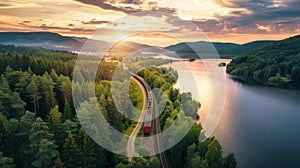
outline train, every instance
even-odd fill
[[[143,86],[146,91],[147,101],[148,101],[147,104],[146,114],[144,119],[143,132],[144,136],[149,136],[151,134],[152,122],[152,112],[153,104],[152,95],[152,91],[149,85],[139,76],[131,72],[131,76],[140,82]]]

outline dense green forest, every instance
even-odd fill
[[[231,74],[233,77],[248,83],[255,83],[275,87],[283,88],[300,89],[300,36],[295,36],[290,38],[272,43],[262,48],[249,53],[243,56],[233,59],[231,63],[227,66],[227,73]]]
[[[72,98],[72,76],[76,55],[70,53],[23,47],[6,46],[2,45],[0,49],[0,130],[0,167],[32,167],[41,168],[54,167],[58,168],[69,167],[160,167],[160,160],[156,157],[134,158],[130,163],[125,156],[117,155],[106,150],[93,141],[87,134],[80,124],[76,116],[75,109]],[[195,124],[185,138],[172,148],[166,152],[167,157],[170,167],[229,167],[236,167],[236,161],[233,154],[223,157],[221,145],[213,136],[199,143],[199,135],[202,129],[200,125]],[[112,75],[119,64],[101,61],[101,70],[97,71],[95,88],[97,101],[106,119],[113,127],[122,132],[128,131],[135,123],[120,113],[114,103],[111,91],[111,83]],[[166,128],[175,119],[180,107],[178,101],[180,96],[192,97],[190,94],[180,94],[178,90],[170,88],[177,78],[175,71],[164,69],[150,68],[139,72],[152,87],[160,87],[169,91],[168,106],[160,117],[162,124],[162,129]],[[139,90],[136,84],[130,84],[131,100],[136,107],[140,107],[141,96],[134,96]],[[82,88],[89,88],[91,83],[82,81],[81,83],[76,83],[73,89],[83,98],[87,95]],[[186,99],[192,103],[189,111],[185,111],[185,115],[195,117],[195,107],[200,105],[191,99]],[[88,68],[80,71],[82,76],[91,75]],[[98,58],[89,58],[86,65],[91,65]],[[79,109],[89,110],[85,103],[81,103]],[[124,109],[129,108],[124,102]]]

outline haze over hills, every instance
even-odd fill
[[[192,42],[180,43],[163,48],[150,46],[148,45],[125,41],[121,41],[113,46],[109,51],[112,53],[118,53],[119,56],[124,56],[135,51],[134,55],[147,56],[154,56],[158,53],[164,53],[165,55],[174,56],[174,52],[181,57],[186,58],[198,58],[194,51],[188,46],[191,46],[199,50],[198,52],[204,57],[216,56],[217,55],[214,49],[214,46],[221,57],[222,58],[233,58],[247,53],[262,47],[275,41],[256,41],[240,45],[240,44],[231,43],[209,42],[202,41],[196,42]],[[27,46],[44,48],[56,50],[71,51],[80,52],[84,44],[88,39],[90,41],[89,45],[84,47],[84,52],[99,52],[106,51],[107,47],[111,47],[110,43],[103,41],[95,40],[82,37],[75,37],[63,36],[59,34],[50,32],[0,32],[0,44],[10,44],[18,46]],[[167,50],[172,52],[166,52]]]
[[[10,44],[18,46],[26,46],[39,47],[58,50],[64,50],[68,51],[73,50],[77,48],[81,48],[81,47],[83,43],[80,41],[75,39],[75,38],[64,36],[59,35],[59,34],[48,32],[0,32],[0,43],[3,44]]]
[[[89,45],[84,47],[84,52],[96,52],[105,50],[112,45],[107,42],[103,41],[95,40],[82,37],[75,37],[63,36],[59,34],[50,32],[0,32],[0,44],[7,44],[19,46],[26,46],[43,48],[57,50],[70,51],[74,51],[79,52],[82,48],[86,41],[89,40]],[[117,48],[110,50],[115,51],[118,47],[119,51],[122,47],[122,50],[127,52],[135,50],[140,48],[149,47],[146,45],[130,42],[122,42],[117,44],[112,48]]]

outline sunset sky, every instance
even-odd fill
[[[198,41],[198,38],[189,33],[195,31],[202,30],[208,37],[212,41],[230,42],[243,43],[255,40],[268,39],[282,39],[300,33],[300,12],[299,8],[300,4],[300,0],[197,0],[6,0],[0,2],[0,32],[15,31],[47,31],[59,33],[63,35],[81,36],[90,37],[96,30],[100,29],[101,38],[122,38],[123,34],[137,32],[142,33],[155,32],[150,35],[144,35],[148,38],[159,38],[161,43],[167,43],[165,37],[157,36],[156,32],[161,32],[167,35],[173,33],[187,35],[186,39],[189,41]],[[192,23],[198,26],[197,30],[188,26],[183,26],[187,23]],[[149,14],[145,14],[129,17],[137,12],[149,12]],[[157,14],[157,12],[167,13],[167,15],[161,14]]]

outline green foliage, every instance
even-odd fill
[[[208,146],[208,149],[205,155],[205,159],[207,160],[209,167],[214,168],[218,168],[222,167],[222,148],[218,141],[217,141],[214,137]]]
[[[24,115],[25,116],[22,116],[20,120],[18,132],[20,132],[16,135],[17,137],[17,142],[24,142],[22,143],[18,143],[17,146],[17,147],[19,154],[17,157],[19,164],[25,167],[30,167],[30,162],[32,158],[30,151],[30,142],[29,138],[31,135],[31,131],[32,125],[35,121],[35,117],[34,119],[35,114],[28,111],[26,111]]]
[[[270,86],[282,88],[300,89],[300,49],[299,45],[300,41],[300,36],[296,36],[287,39],[275,42],[257,50],[236,58],[227,66],[227,72],[232,75],[232,77],[236,78],[249,83],[255,83]]]
[[[100,107],[106,120],[118,130],[123,132],[136,123],[118,112],[113,100],[111,90],[111,78],[118,64],[101,61],[99,70],[96,75],[96,82],[95,86],[97,99],[87,99],[88,92],[93,89],[93,84],[83,78],[92,74],[90,69],[91,65],[98,64],[98,58],[87,57],[85,68],[77,70],[81,77],[80,83],[75,83],[73,88],[80,103],[73,105],[71,75],[74,66],[76,55],[71,53],[21,47],[7,46],[0,46],[0,131],[0,167],[54,167],[58,168],[67,167],[142,167],[157,168],[161,167],[159,159],[155,157],[147,158],[135,158],[130,163],[127,158],[116,155],[102,148],[92,140],[81,126],[75,115],[74,108],[78,108],[86,122],[97,121],[99,114],[91,113]],[[161,127],[166,129],[175,122],[181,109],[181,97],[186,97],[185,107],[190,110],[184,111],[187,116],[195,115],[199,105],[191,99],[191,94],[180,94],[178,89],[172,87],[178,77],[177,72],[171,69],[161,68],[148,68],[137,72],[149,83],[152,88],[161,88],[166,94],[166,107],[159,119],[161,120]],[[206,167],[211,166],[210,160],[217,158],[220,154],[214,150],[216,145],[211,145],[212,139],[199,143],[198,138],[201,126],[195,124],[184,139],[174,147],[166,152],[171,167],[178,167],[184,165],[188,167]],[[137,83],[131,82],[130,87],[130,99],[137,108],[142,108],[143,97]],[[138,68],[152,64],[159,65],[170,62],[170,60],[160,60],[152,59],[138,59],[132,64],[132,68]],[[236,167],[236,162],[233,155],[228,155],[225,160],[221,159],[225,167]],[[291,68],[291,78],[297,78],[298,68]],[[120,104],[128,111],[129,107],[125,101],[121,100]],[[130,82],[125,80],[116,84],[120,87]],[[157,101],[163,100],[164,96],[158,92]],[[109,130],[105,130],[109,133],[107,138],[108,143],[112,135]],[[267,73],[276,75],[271,68]],[[142,148],[139,152],[144,153],[149,152]],[[95,123],[102,128],[100,123]],[[257,72],[259,78],[261,73]],[[193,119],[189,116],[189,121]],[[96,129],[93,125],[92,129]]]
[[[0,149],[3,150],[4,146],[4,141],[7,134],[9,130],[8,122],[6,117],[2,114],[0,112],[0,146],[1,144]]]
[[[150,160],[147,165],[147,167],[152,168],[161,168],[160,160],[156,157],[152,157],[154,158],[150,158]]]
[[[8,82],[3,74],[2,76],[1,74],[0,83],[0,107],[1,113],[4,113],[8,118],[12,118],[13,117],[19,119],[24,113],[25,102],[21,100],[19,93],[15,92],[12,91],[9,86]]]
[[[198,111],[201,105],[200,104],[200,103],[192,99],[191,93],[185,93],[181,94],[181,101],[182,107],[184,111],[187,116],[197,117],[198,115]]]
[[[58,156],[56,160],[54,160],[54,166],[52,167],[57,168],[64,168],[64,166],[60,158]]]
[[[72,134],[70,133],[69,133],[66,139],[63,147],[62,156],[63,162],[64,162],[66,167],[79,167],[81,160],[80,156],[81,152]]]
[[[33,166],[39,168],[52,168],[54,164],[54,160],[58,155],[58,151],[56,150],[57,146],[52,141],[45,139],[43,139],[39,145],[39,147],[38,151],[35,156],[35,160],[32,163]]]
[[[128,68],[133,72],[137,72],[142,69],[146,67],[154,67],[170,63],[172,60],[171,59],[153,58],[134,57],[128,57],[121,63],[125,63]]]
[[[48,117],[48,123],[50,132],[54,135],[54,138],[59,146],[62,146],[63,144],[63,134],[62,125],[62,121],[61,119],[62,115],[59,111],[59,110],[58,106],[56,106],[50,110]]]
[[[177,128],[178,130],[173,131],[172,135],[168,136],[168,141],[173,142],[172,136],[177,137],[173,134],[179,133],[183,130],[188,129],[184,127],[186,126],[188,122],[194,122],[198,114],[198,111],[200,107],[200,103],[192,99],[191,93],[184,93],[180,94],[179,90],[173,89],[172,85],[176,82],[177,77],[171,74],[175,71],[168,69],[149,68],[141,70],[137,73],[144,78],[152,88],[161,88],[165,93],[167,98],[166,101],[166,105],[163,112],[160,117],[160,122],[163,129],[167,129],[170,125],[174,124],[177,125],[175,121],[177,118],[183,120]],[[199,142],[199,135],[204,136],[201,132],[202,129],[200,125],[194,124],[190,130],[184,138],[177,144],[165,153],[168,159],[169,167],[182,167],[184,164],[184,167],[195,168],[201,167],[206,168],[211,167],[220,168],[224,167],[223,162],[225,163],[225,159],[222,155],[222,150],[221,146],[218,141],[214,138],[209,138],[202,142]],[[234,167],[235,158],[231,156],[226,157],[226,166],[232,164]],[[127,164],[122,164],[123,168],[129,165]],[[178,113],[181,109],[185,113]],[[180,159],[173,159],[175,158],[182,158]],[[154,95],[159,98],[160,96]]]
[[[74,119],[73,118],[73,116],[71,108],[68,102],[67,101],[64,105],[64,108],[62,116],[62,120],[65,121],[69,119],[70,120]]]
[[[48,127],[46,122],[45,122],[40,118],[36,118],[35,122],[33,123],[31,128],[30,133],[29,139],[30,145],[31,151],[30,149],[31,155],[32,156],[33,156],[38,152],[41,142],[45,139],[49,140],[53,138],[53,133],[52,135],[49,131],[49,127]]]
[[[39,92],[38,81],[37,76],[34,74],[31,79],[31,81],[28,86],[27,89],[31,96],[31,100],[33,103],[34,107],[34,111],[36,115],[36,116],[40,116],[39,109],[39,100],[41,97]]]
[[[224,163],[223,164],[224,168],[233,168],[237,167],[237,162],[234,156],[235,155],[231,153],[229,154],[224,159]]]
[[[3,168],[14,168],[17,166],[14,164],[14,160],[13,159],[8,157],[4,157],[2,152],[0,152],[0,167]]]
[[[255,41],[241,45],[232,43],[226,43],[214,42],[212,43],[200,41],[199,42],[181,43],[174,45],[172,45],[166,48],[167,49],[171,51],[175,51],[177,55],[178,55],[182,58],[200,58],[190,46],[192,46],[195,48],[201,49],[200,56],[207,58],[205,55],[210,55],[211,53],[211,45],[215,45],[214,46],[221,58],[234,58],[255,50],[273,42],[275,41]],[[208,48],[209,50],[207,51],[204,50]]]
[[[129,95],[132,103],[134,107],[135,107],[140,110],[142,110],[143,106],[144,99],[143,97],[143,93],[141,89],[137,83],[131,80],[130,82],[129,89]]]
[[[81,160],[84,162],[81,164],[88,168],[91,168],[96,166],[95,148],[96,146],[95,142],[87,135],[83,128],[80,128],[79,133],[79,149],[82,153]]]

